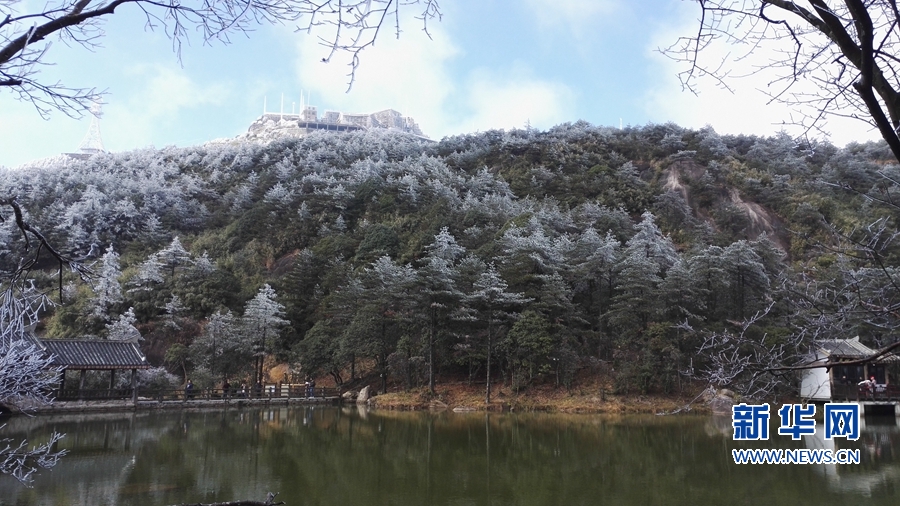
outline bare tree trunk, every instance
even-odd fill
[[[490,406],[491,390],[491,364],[492,342],[492,308],[489,306],[489,323],[488,332],[486,372],[486,405]]]
[[[435,393],[434,358],[434,338],[436,322],[435,321],[435,308],[431,307],[431,323],[429,331],[429,346],[428,353],[429,355],[428,360],[429,368],[428,372],[429,378],[429,391],[433,396]]]

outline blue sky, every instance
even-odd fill
[[[43,80],[106,90],[101,132],[107,150],[122,151],[149,146],[185,146],[238,135],[262,112],[265,97],[270,111],[277,111],[283,93],[286,112],[308,92],[319,111],[372,112],[392,107],[414,118],[431,138],[490,129],[523,127],[527,122],[540,129],[581,119],[597,125],[617,126],[672,122],[697,129],[709,124],[720,133],[774,134],[792,114],[782,106],[765,104],[766,77],[754,75],[734,82],[734,93],[716,88],[711,82],[702,83],[699,97],[682,91],[676,75],[682,68],[656,51],[696,29],[697,8],[695,2],[671,0],[443,0],[443,21],[431,25],[432,41],[425,36],[411,9],[402,22],[402,36],[396,41],[392,29],[384,31],[375,46],[364,51],[353,89],[347,94],[347,58],[340,56],[327,65],[320,61],[326,53],[313,36],[294,32],[294,26],[259,26],[252,34],[232,36],[231,44],[203,44],[199,37],[183,48],[180,64],[163,32],[147,30],[136,8],[127,4],[106,20],[103,46],[93,52],[56,42],[46,56],[55,65],[42,69]],[[37,159],[75,150],[87,131],[89,119],[73,120],[58,112],[45,122],[29,104],[17,102],[9,92],[0,91],[0,166],[13,167]],[[864,123],[832,121],[826,127],[836,144],[877,137]]]

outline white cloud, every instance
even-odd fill
[[[529,77],[526,71],[518,69],[503,74],[481,70],[475,72],[466,87],[464,103],[467,105],[468,117],[460,122],[457,131],[522,128],[528,123],[539,129],[545,129],[564,121],[572,119],[572,112],[574,108],[574,93],[564,84]]]
[[[776,42],[756,48],[751,54],[746,55],[746,46],[727,45],[723,39],[705,49],[702,55],[703,61],[709,64],[727,60],[734,70],[733,77],[725,81],[731,90],[726,89],[710,78],[695,80],[697,95],[682,89],[676,74],[687,69],[687,64],[673,61],[658,53],[656,48],[669,46],[681,36],[695,32],[697,27],[696,12],[685,8],[681,17],[655,32],[647,49],[656,81],[646,94],[646,111],[653,122],[671,121],[686,127],[697,128],[710,124],[718,133],[772,135],[782,129],[793,135],[800,135],[804,130],[791,124],[811,110],[800,110],[772,101],[769,96],[780,91],[779,85],[771,83],[778,75],[771,68],[771,59],[780,49]],[[843,145],[851,141],[864,141],[878,138],[878,133],[861,121],[847,118],[828,117],[816,125],[830,134],[829,138],[835,145]],[[816,93],[815,84],[808,81],[799,81],[793,85],[792,91]],[[740,62],[733,63],[739,56]]]
[[[544,29],[565,27],[581,30],[592,26],[596,28],[598,18],[613,14],[622,7],[622,0],[525,0],[524,4],[531,13],[538,25]]]
[[[0,157],[0,166],[15,167],[42,156],[50,156],[64,152],[75,151],[87,131],[89,122],[85,120],[79,121],[71,119],[58,112],[52,114],[52,121],[43,120],[31,104],[14,100],[11,93],[0,93]]]
[[[360,62],[351,91],[347,92],[350,68],[348,54],[339,54],[327,64],[320,61],[328,54],[327,49],[320,45],[316,35],[299,37],[292,35],[296,50],[295,65],[298,83],[296,90],[285,90],[285,109],[290,110],[290,103],[299,101],[299,91],[311,92],[311,104],[317,106],[320,116],[324,109],[356,113],[366,113],[391,108],[416,119],[426,134],[434,135],[441,113],[441,108],[455,87],[446,64],[459,54],[439,23],[430,26],[431,40],[421,31],[419,22],[410,18],[402,24],[405,30],[398,40],[389,29],[382,32],[375,45],[364,50],[360,55]],[[269,111],[278,110],[278,97],[269,95]]]
[[[141,64],[130,67],[124,73],[133,86],[128,87],[129,92],[119,95],[114,90],[106,100],[110,104],[105,108],[101,129],[107,149],[116,151],[148,146],[154,138],[165,137],[164,132],[181,119],[180,115],[188,112],[187,110],[224,104],[231,94],[230,89],[224,84],[200,84],[190,78],[187,72],[174,64]]]
[[[297,48],[296,66],[299,84],[297,92],[285,94],[285,111],[291,110],[290,103],[299,101],[299,87],[312,94],[311,101],[321,115],[324,109],[358,113],[373,112],[387,108],[393,108],[415,119],[426,134],[435,139],[448,135],[497,128],[522,128],[528,122],[541,129],[571,118],[573,94],[568,87],[558,83],[532,77],[529,70],[515,63],[504,69],[477,69],[470,72],[450,69],[458,59],[465,63],[464,58],[440,24],[430,25],[431,39],[421,32],[416,20],[409,20],[399,40],[385,32],[374,47],[366,49],[360,56],[361,63],[351,90],[347,92],[349,67],[346,58],[325,64],[321,60],[328,52],[312,37],[293,38]],[[280,95],[274,96],[268,95],[268,111],[278,111]]]

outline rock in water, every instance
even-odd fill
[[[356,400],[357,403],[366,403],[368,400],[370,396],[370,386],[365,386],[359,393]]]

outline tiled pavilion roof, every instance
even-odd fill
[[[129,341],[90,340],[47,339],[36,339],[42,348],[53,355],[53,364],[69,369],[105,370],[114,369],[144,369],[152,367],[145,357],[141,352],[137,344]]]

